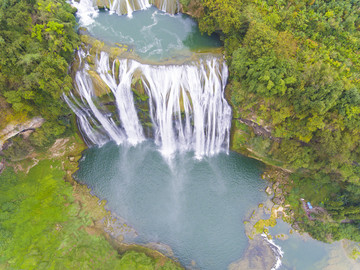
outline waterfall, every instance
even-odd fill
[[[80,99],[72,95],[64,99],[79,118],[78,122],[83,134],[94,144],[103,144],[106,137],[120,144],[125,141],[134,145],[144,140],[143,129],[140,123],[134,100],[132,89],[135,81],[140,81],[144,91],[148,97],[148,111],[152,124],[155,142],[164,156],[171,157],[175,152],[194,151],[196,157],[211,156],[223,150],[228,151],[231,122],[231,109],[224,97],[224,90],[228,74],[227,66],[222,59],[212,56],[182,65],[146,65],[130,59],[117,59],[110,61],[108,53],[102,52],[96,58],[95,65],[97,80],[101,80],[111,92],[104,96],[114,98],[116,106],[117,116],[107,110],[95,94],[94,79],[90,74],[90,66],[87,61],[88,54],[81,51],[77,54],[81,59],[82,66],[75,76],[76,90]]]
[[[94,22],[93,18],[97,17],[98,11],[98,7],[103,8],[109,9],[110,13],[115,13],[119,15],[123,15],[127,14],[130,18],[133,12],[137,10],[142,10],[148,8],[153,4],[159,9],[165,12],[172,14],[179,12],[179,5],[178,0],[81,0],[78,2],[74,0],[70,0],[72,5],[78,9],[77,14],[80,19],[80,25],[84,26],[88,26]]]
[[[213,155],[219,152],[223,147],[228,148],[229,140],[229,134],[231,122],[231,110],[224,97],[224,90],[227,77],[227,68],[225,64],[219,65],[219,59],[213,57],[209,59],[180,66],[175,65],[163,66],[155,66],[143,65],[142,69],[146,90],[150,98],[150,112],[152,121],[155,127],[155,142],[161,146],[161,152],[167,156],[171,156],[176,150],[183,151],[194,150],[197,157]]]
[[[261,235],[265,241],[269,244],[274,253],[274,254],[276,257],[276,261],[275,265],[271,268],[271,270],[275,270],[279,269],[282,264],[282,260],[281,260],[284,254],[284,253],[280,246],[276,245],[273,240],[269,239],[267,235],[264,233],[261,234]]]
[[[100,61],[99,60],[97,71],[101,78],[111,90],[115,98],[118,111],[119,111],[119,117],[122,123],[129,142],[134,145],[144,140],[143,130],[138,119],[136,110],[134,104],[133,96],[131,88],[133,74],[140,64],[134,61],[129,61],[126,59],[119,60],[119,62],[114,61],[111,69],[109,66],[109,56],[106,52],[101,52]],[[116,73],[116,67],[117,63],[119,68],[118,77]],[[107,72],[111,70],[111,74]]]
[[[172,14],[178,13],[179,11],[179,4],[178,0],[152,0],[153,4],[159,8],[157,9],[159,9],[165,12]]]
[[[103,145],[104,141],[104,135],[118,144],[122,144],[125,140],[130,144],[135,145],[145,139],[142,130],[136,111],[133,100],[131,89],[131,76],[123,67],[127,66],[125,62],[121,64],[121,70],[117,76],[115,72],[115,62],[113,63],[112,74],[107,73],[110,71],[108,54],[102,52],[100,58],[96,60],[97,73],[104,83],[109,87],[115,98],[116,106],[118,111],[119,117],[114,119],[112,113],[108,112],[106,108],[99,101],[96,95],[93,80],[89,73],[90,65],[84,60],[87,54],[80,50],[78,56],[83,67],[75,74],[75,84],[77,92],[81,99],[81,104],[72,94],[71,96],[77,106],[66,97],[65,100],[78,117],[80,129],[85,136],[91,143]],[[94,128],[89,122],[96,123]],[[133,68],[136,69],[136,64]],[[122,124],[117,124],[118,121]]]
[[[100,126],[94,119],[90,113],[88,113],[88,110],[83,110],[81,105],[78,102],[76,107],[73,102],[65,95],[63,95],[63,97],[65,101],[68,105],[74,112],[76,114],[79,126],[79,129],[84,139],[88,145],[94,144],[97,145],[101,146],[105,144],[109,139],[106,135],[99,132],[98,130],[101,130]],[[70,93],[72,99],[76,102],[76,98],[74,97],[72,93]],[[93,128],[90,122],[94,124],[96,128]]]
[[[75,7],[77,10],[77,15],[79,18],[79,24],[82,26],[88,26],[94,23],[94,17],[95,19],[98,15],[98,8],[96,3],[92,0],[81,0],[78,2],[74,0],[71,0],[71,5]]]
[[[116,13],[119,15],[127,14],[131,17],[132,16],[132,12],[136,10],[146,9],[146,8],[150,7],[150,4],[148,0],[111,0],[110,3],[110,13]]]

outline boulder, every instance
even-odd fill
[[[43,123],[45,121],[43,118],[39,117],[35,117],[23,123],[11,123],[7,125],[4,129],[0,131],[0,152],[3,148],[4,142],[24,131],[33,130],[40,127]]]
[[[271,187],[269,186],[268,186],[265,191],[268,195],[271,195],[273,192]]]

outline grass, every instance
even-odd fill
[[[82,148],[81,142],[76,142],[78,138],[72,137],[61,146],[57,151],[66,153],[59,156],[51,156],[54,152],[41,154],[37,157],[40,161],[26,173],[27,169],[15,171],[12,167],[7,167],[0,176],[0,269],[130,269],[181,269],[178,265],[162,255],[154,256],[146,250],[137,249],[133,250],[123,249],[121,255],[106,239],[103,232],[95,223],[102,217],[109,214],[98,201],[98,199],[90,194],[87,188],[78,184],[71,179],[71,173],[76,169],[79,152]]]

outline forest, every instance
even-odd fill
[[[32,117],[40,115],[47,120],[43,126],[31,135],[30,139],[33,145],[37,147],[47,146],[54,142],[55,138],[64,134],[67,130],[69,123],[66,116],[69,112],[65,103],[60,100],[62,94],[68,92],[72,87],[72,78],[68,71],[71,62],[74,56],[74,51],[80,43],[75,28],[76,23],[74,15],[75,10],[63,0],[3,0],[0,5],[0,108],[4,113],[0,120],[0,129],[12,121],[20,122]]]
[[[263,127],[266,132],[258,136],[243,123],[235,120],[236,131],[233,137],[233,149],[250,148],[267,163],[291,170],[291,188],[286,199],[295,209],[300,226],[316,238],[325,241],[338,240],[344,238],[360,241],[360,150],[359,146],[360,116],[360,1],[310,0],[286,0],[280,1],[266,0],[203,0],[199,24],[202,31],[208,33],[218,32],[224,43],[230,74],[229,88],[235,119],[249,119],[257,125]],[[304,198],[314,205],[323,207],[327,214],[310,221],[301,209],[300,198]]]
[[[346,238],[360,242],[360,55],[360,0],[278,0],[180,0],[185,11],[195,10],[200,28],[204,33],[218,33],[223,41],[230,74],[228,85],[229,96],[233,108],[234,132],[232,139],[232,149],[240,151],[250,148],[267,163],[291,171],[289,189],[285,200],[293,206],[300,227],[317,239],[324,241],[332,241]],[[64,0],[2,0],[0,6],[0,89],[1,130],[11,121],[20,122],[40,114],[47,121],[29,137],[31,146],[41,150],[52,144],[57,138],[74,133],[69,110],[60,97],[73,87],[69,66],[80,43],[75,27],[74,9]],[[17,228],[11,229],[13,220],[2,221],[12,213],[18,211],[27,211],[26,197],[18,198],[16,194],[23,192],[35,192],[23,181],[38,181],[33,172],[28,176],[15,177],[10,168],[5,174],[5,181],[1,183],[2,192],[9,190],[8,196],[0,196],[2,211],[0,219],[0,251],[6,249],[6,260],[18,251],[6,241],[12,235],[19,237]],[[60,197],[69,196],[69,186],[52,183],[52,179],[61,177],[61,173],[48,169],[41,179]],[[301,207],[300,198],[304,198],[315,206],[323,207],[327,212],[314,220],[308,219]],[[5,157],[23,155],[26,148],[20,138],[15,138],[13,147],[4,152]],[[250,120],[266,131],[260,137],[240,119]],[[53,215],[61,216],[64,209],[54,203],[56,210]],[[55,231],[50,231],[53,242],[60,241]],[[34,261],[41,246],[39,241],[39,247],[34,247]],[[19,261],[15,264],[20,267],[24,263],[33,263]],[[96,237],[85,241],[100,241]]]

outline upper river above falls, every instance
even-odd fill
[[[79,25],[86,28],[89,34],[109,44],[114,46],[118,43],[127,45],[134,49],[137,54],[143,59],[158,60],[162,60],[174,57],[189,57],[193,52],[215,48],[219,48],[221,43],[217,35],[208,36],[207,34],[201,34],[196,22],[187,15],[183,14],[169,15],[153,6],[148,9],[134,12],[131,17],[124,15],[111,14],[107,11],[99,11],[90,9],[78,14],[79,21]]]

